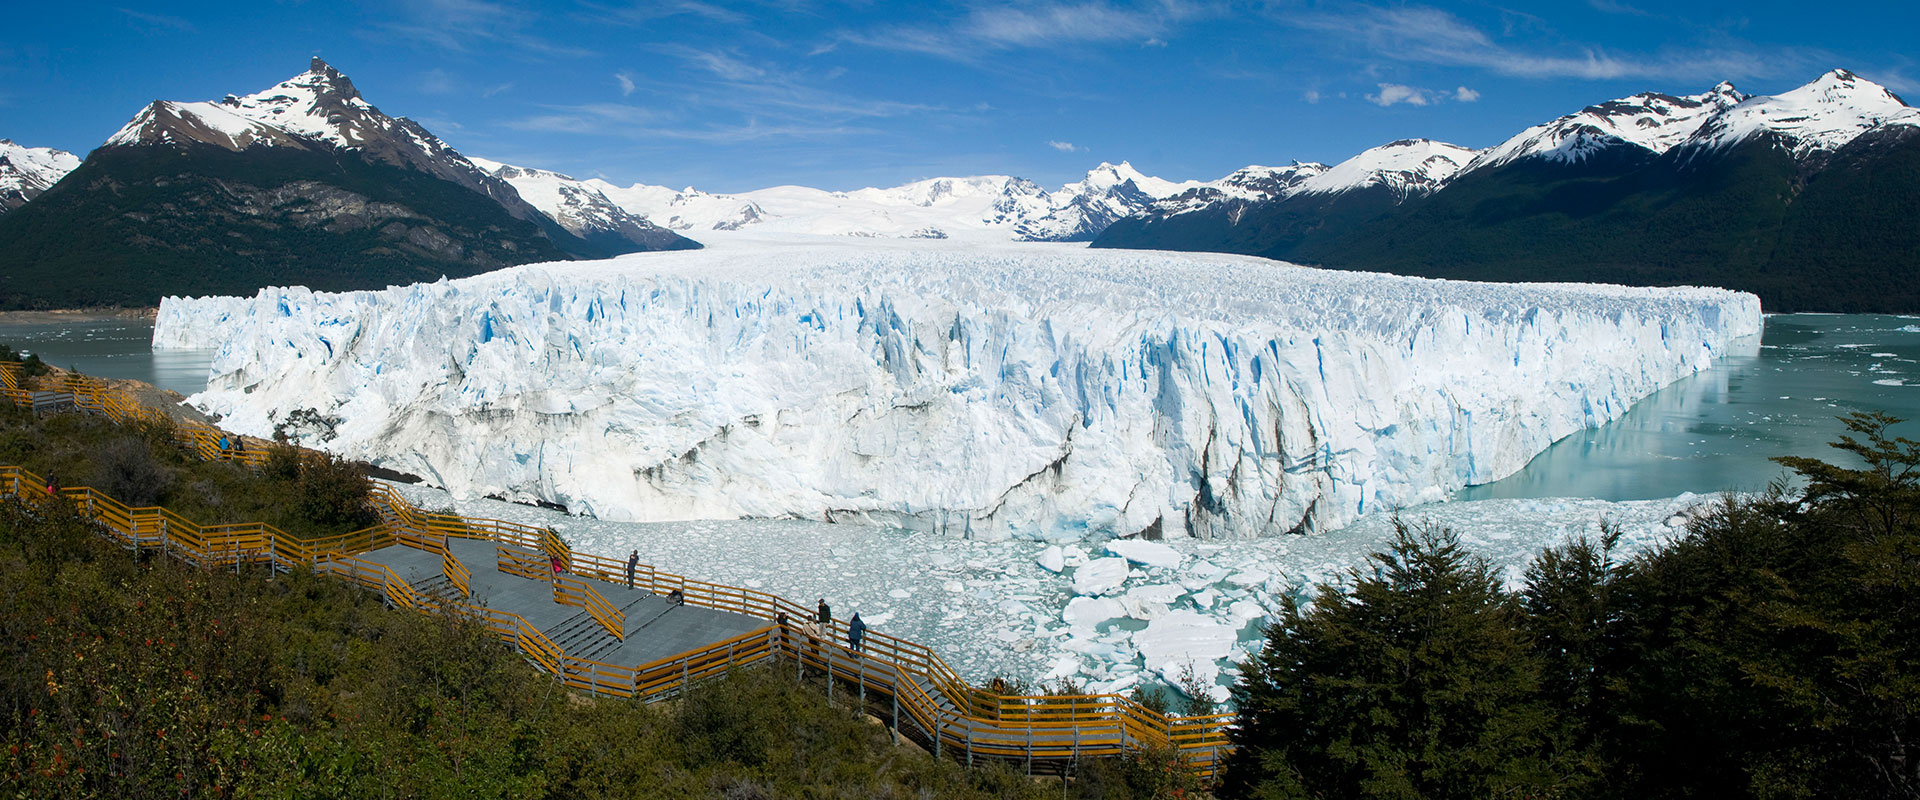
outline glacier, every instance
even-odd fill
[[[165,298],[155,324],[154,347],[215,348],[208,389],[190,400],[242,434],[267,435],[294,416],[337,421],[305,442],[424,478],[462,498],[489,494],[561,504],[574,513],[627,521],[757,518],[863,522],[978,539],[1231,538],[1336,529],[1368,513],[1439,500],[1461,487],[1505,477],[1561,436],[1607,422],[1662,385],[1695,372],[1760,331],[1760,303],[1751,295],[1716,289],[1468,283],[1313,269],[1239,255],[1090,250],[1075,245],[735,238],[702,251],[639,254],[606,261],[528,265],[456,281],[337,294],[274,287],[249,298]]]

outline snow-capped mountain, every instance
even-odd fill
[[[1476,155],[1477,151],[1455,145],[1423,139],[1407,139],[1372,148],[1302,181],[1294,192],[1301,194],[1334,194],[1376,187],[1384,188],[1398,201],[1429,194],[1439,189]]]
[[[511,165],[478,157],[468,157],[469,161],[489,174],[510,184],[521,198],[573,234],[591,243],[604,244],[609,252],[624,252],[636,246],[644,250],[687,249],[695,244],[625,209],[592,186],[561,173]]]
[[[1863,134],[1876,129],[1920,126],[1920,111],[1910,107],[1887,88],[1838,68],[1797,89],[1777,95],[1751,97],[1707,119],[1682,145],[1692,158],[1700,153],[1722,151],[1744,142],[1766,137],[1788,149],[1797,160],[1836,151]]]
[[[40,194],[78,166],[81,160],[70,153],[52,148],[29,148],[5,139],[0,139],[0,215],[19,207]]]
[[[105,147],[199,142],[238,152],[257,146],[299,149],[337,149],[353,151],[370,161],[415,169],[490,197],[516,219],[539,219],[540,213],[503,181],[482,170],[410,118],[388,116],[365,100],[349,78],[315,56],[308,71],[261,92],[209,102],[154,101],[105,142]]]
[[[1295,192],[1301,183],[1326,171],[1324,164],[1295,162],[1285,167],[1247,166],[1216,181],[1207,182],[1157,201],[1135,215],[1142,220],[1161,220],[1186,214],[1230,207],[1240,209],[1250,205],[1283,198]]]
[[[1691,137],[1704,122],[1749,98],[1724,81],[1702,94],[1678,97],[1652,91],[1597,104],[1526,130],[1478,155],[1466,170],[1497,167],[1523,158],[1537,157],[1574,164],[1623,144],[1639,148],[1657,156]]]
[[[1480,154],[1451,146],[1406,142],[1375,149],[1256,200],[1223,191],[1193,191],[1111,225],[1092,246],[1234,252],[1354,269],[1476,280],[1529,280],[1718,285],[1756,292],[1772,311],[1920,311],[1920,229],[1905,210],[1920,204],[1920,183],[1907,178],[1920,166],[1920,114],[1887,89],[1844,70],[1834,70],[1804,86],[1773,96],[1747,96],[1725,82],[1690,97],[1651,92],[1601,103],[1529,128]]]
[[[210,102],[156,101],[146,106],[74,170],[62,186],[0,217],[0,273],[13,276],[0,296],[0,305],[43,307],[105,305],[152,306],[163,294],[250,293],[266,285],[302,284],[318,289],[346,290],[470,275],[511,265],[696,245],[670,232],[656,230],[657,240],[606,234],[588,242],[529,204],[512,185],[477,166],[416,122],[386,115],[367,101],[347,77],[316,57],[307,71],[262,92]]]
[[[1401,203],[1437,192],[1477,154],[1473,150],[1431,140],[1409,139],[1371,148],[1333,166],[1299,162],[1280,168],[1253,166],[1153,203],[1140,212],[1110,225],[1094,241],[1095,247],[1107,247],[1256,252],[1293,244],[1330,226],[1374,217]]]
[[[1051,193],[1029,180],[1003,175],[932,178],[889,188],[869,188],[837,192],[798,186],[779,186],[732,195],[639,184],[623,187],[598,179],[582,182],[622,206],[663,226],[697,237],[706,232],[742,231],[892,238],[959,238],[998,241],[1087,241],[1116,219],[1138,212],[1154,201],[1200,185],[1196,182],[1177,183],[1146,176],[1124,163],[1102,163],[1080,180]]]
[[[1014,239],[1026,241],[1090,241],[1116,220],[1140,212],[1158,200],[1174,196],[1201,185],[1195,181],[1177,183],[1143,175],[1125,161],[1117,165],[1104,162],[1088,173],[1084,179],[1045,196],[1046,212],[1014,223]]]

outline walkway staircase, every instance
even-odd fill
[[[417,593],[449,603],[466,603],[468,599],[463,596],[444,573],[434,573],[425,577],[413,581],[409,584]]]
[[[122,541],[211,568],[304,564],[386,594],[390,603],[429,612],[442,605],[463,609],[568,687],[639,700],[663,699],[742,665],[792,659],[795,670],[830,673],[827,692],[844,691],[882,706],[895,730],[956,758],[1061,763],[1155,747],[1176,748],[1201,775],[1210,775],[1229,745],[1224,731],[1232,715],[1177,717],[1156,713],[1117,695],[1001,696],[968,684],[931,649],[871,630],[861,654],[847,649],[843,622],[809,638],[796,627],[812,610],[768,592],[705,582],[642,565],[629,589],[624,561],[575,551],[548,529],[423,511],[382,483],[369,487],[382,524],[359,531],[314,539],[296,538],[263,523],[203,525],[158,508],[131,508],[89,487],[61,487],[57,498],[46,497],[46,479],[16,467],[0,466],[0,494],[24,503],[62,502],[91,517]],[[0,401],[39,408],[70,407],[126,421],[165,419],[125,393],[89,379],[68,378],[61,392],[30,392],[22,387],[18,364],[0,364]],[[222,454],[215,443],[223,433],[211,426],[183,423],[174,426],[175,437],[195,453],[255,465],[267,459],[266,451]],[[405,580],[377,559],[377,552],[407,550]],[[660,648],[667,656],[620,660],[633,646]],[[562,559],[569,579],[556,581],[547,567],[550,556]],[[502,572],[532,584],[513,590],[492,577]],[[535,626],[506,601],[517,592],[519,609],[543,620]],[[685,605],[667,603],[667,592],[681,592]],[[770,624],[778,616],[795,622],[784,628]],[[463,587],[494,604],[464,597]],[[585,609],[569,613],[548,603]]]

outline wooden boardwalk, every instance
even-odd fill
[[[556,601],[553,583],[499,570],[501,550],[544,562],[546,556],[522,547],[505,547],[486,540],[448,539],[447,548],[471,571],[470,596],[447,599],[519,615],[571,656],[614,664],[639,665],[696,650],[769,627],[767,621],[753,616],[674,602],[646,588],[628,588],[622,583],[591,577],[581,578],[624,614],[620,637],[601,627],[586,610]],[[357,555],[360,560],[383,565],[418,591],[431,594],[449,585],[444,575],[442,554],[404,544],[397,544]]]
[[[281,571],[304,566],[380,591],[390,604],[427,613],[461,613],[475,618],[571,689],[651,701],[671,697],[699,682],[740,666],[761,663],[820,677],[827,693],[843,692],[897,733],[934,752],[967,761],[990,757],[1024,764],[1029,770],[1065,771],[1075,760],[1159,748],[1173,750],[1201,776],[1211,776],[1229,746],[1225,733],[1232,714],[1185,717],[1160,714],[1119,695],[1003,695],[966,683],[938,654],[916,643],[869,630],[862,651],[849,650],[843,621],[819,631],[801,628],[812,610],[767,592],[706,582],[639,564],[629,589],[623,561],[575,551],[549,529],[423,511],[377,481],[369,486],[380,525],[324,539],[299,539],[262,523],[202,525],[163,508],[131,508],[89,487],[65,487],[49,498],[44,479],[17,467],[0,467],[0,494],[27,503],[65,502],[95,520],[105,533],[131,548],[154,551],[204,566],[257,564]],[[217,447],[223,431],[198,423],[166,423],[164,416],[94,379],[69,375],[59,387],[77,409],[122,420],[172,424],[175,437],[200,456],[257,466],[269,456],[263,448],[234,453]],[[0,398],[25,407],[44,400],[24,385],[17,363],[0,363]],[[550,560],[559,558],[566,570],[556,578]]]

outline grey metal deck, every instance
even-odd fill
[[[581,626],[582,609],[557,603],[550,583],[498,571],[496,542],[453,538],[448,540],[449,551],[472,572],[470,603],[516,614],[573,654],[614,665],[638,666],[767,627],[767,621],[746,615],[669,602],[665,597],[614,583],[577,575],[624,613],[624,641],[572,634],[599,631],[598,625]],[[440,555],[400,544],[361,554],[359,558],[389,567],[398,577],[416,585],[428,582],[443,574]]]

